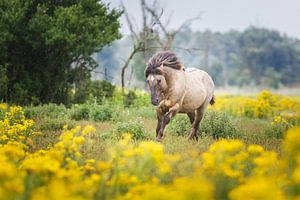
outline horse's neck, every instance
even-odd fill
[[[166,92],[168,97],[172,98],[176,98],[179,97],[184,94],[186,81],[185,80],[185,75],[183,70],[176,70],[168,67],[164,67],[167,69],[164,69],[166,75],[166,79],[168,87],[167,92]]]

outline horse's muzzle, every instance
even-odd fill
[[[151,101],[151,103],[155,106],[159,105],[159,98],[152,98]]]

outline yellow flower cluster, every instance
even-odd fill
[[[279,95],[273,94],[266,90],[264,90],[257,94],[256,98],[251,97],[239,96],[228,96],[218,97],[214,106],[214,109],[223,111],[228,112],[236,116],[243,116],[252,117],[265,118],[277,116],[281,116],[288,120],[291,119],[300,119],[300,97],[290,97]]]
[[[220,140],[212,144],[207,151],[201,154],[194,152],[188,152],[189,156],[184,156],[180,154],[170,154],[165,152],[163,144],[150,141],[137,142],[128,135],[117,143],[111,146],[105,160],[83,159],[82,152],[88,150],[83,146],[92,142],[92,135],[96,130],[92,125],[82,128],[78,126],[70,130],[65,129],[56,143],[46,149],[42,149],[32,152],[28,146],[16,137],[12,137],[7,142],[0,144],[0,199],[29,199],[36,200],[51,199],[55,200],[108,199],[178,199],[182,200],[195,199],[300,199],[300,127],[293,128],[288,131],[283,145],[283,151],[280,157],[274,152],[264,150],[260,145],[246,145],[238,140]],[[12,108],[1,123],[8,119],[13,123],[1,130],[3,135],[7,135],[9,131],[7,127],[14,128],[20,123],[23,127],[25,118],[15,113],[18,108]],[[27,137],[32,136],[24,133],[28,129],[22,129],[15,133]]]
[[[2,110],[6,111],[8,109],[8,105],[5,103],[0,103],[0,110]]]
[[[9,111],[5,113],[4,119],[0,121],[0,144],[6,143],[9,141],[20,141],[25,142],[27,138],[30,134],[35,134],[32,130],[33,122],[33,120],[31,120],[25,119],[24,113],[22,109],[22,107],[18,106],[14,107],[11,107]]]

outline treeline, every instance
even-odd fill
[[[114,83],[120,83],[122,66],[128,61],[129,65],[125,74],[125,86],[145,88],[144,79],[144,70],[149,57],[157,51],[164,49],[169,49],[176,52],[186,67],[195,67],[204,69],[212,75],[217,86],[236,85],[242,87],[259,85],[276,88],[282,85],[295,85],[300,84],[300,41],[294,38],[290,38],[275,31],[262,28],[250,27],[243,32],[231,31],[224,33],[218,33],[209,31],[201,32],[195,32],[187,27],[173,34],[172,30],[168,30],[166,35],[162,34],[159,29],[146,26],[136,35],[139,47],[131,60],[128,59],[134,48],[132,41],[128,36],[121,39],[119,19],[123,11],[110,8],[99,0],[66,0],[62,1],[42,0],[0,0],[0,59],[0,101],[16,104],[38,104],[51,102],[68,104],[85,102],[91,95],[95,97],[106,96],[110,94],[101,94],[102,88],[110,89],[114,87],[106,82],[95,82],[91,80],[93,75],[100,75],[101,79],[105,79]],[[164,41],[168,45],[163,45]]]
[[[300,84],[299,73],[300,75],[300,40],[283,35],[277,31],[264,28],[250,27],[243,32],[235,31],[231,31],[223,33],[208,31],[203,32],[199,31],[195,32],[188,28],[183,30],[177,34],[174,40],[172,50],[176,52],[186,67],[195,67],[203,69],[209,72],[212,76],[217,86],[224,87],[230,85],[234,86],[247,87],[257,86],[273,88],[277,88],[282,85],[288,86]],[[118,67],[122,62],[122,56],[127,55],[130,50],[129,38],[114,42],[110,47],[106,48],[97,55],[98,61],[103,70],[104,65],[109,70],[109,74],[116,76],[118,82]],[[144,58],[145,53],[139,52],[132,60],[131,64],[136,80],[144,81],[143,72],[148,58]],[[136,84],[137,87],[141,84]],[[154,49],[158,51],[161,49]]]

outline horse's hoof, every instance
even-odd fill
[[[193,140],[198,141],[198,136],[194,135],[190,135],[189,138],[189,140]]]
[[[160,138],[156,137],[155,140],[157,142],[161,142],[162,140],[162,138]]]

